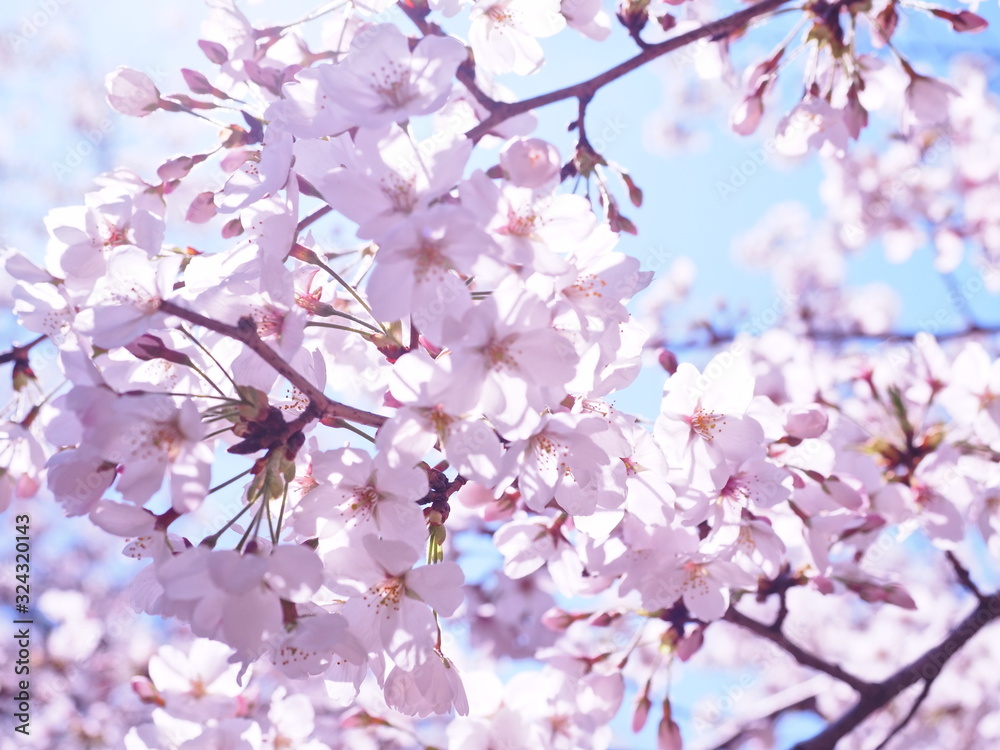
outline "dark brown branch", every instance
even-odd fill
[[[296,230],[296,237],[298,235],[316,221],[329,213],[334,209],[329,205],[324,205],[308,216],[303,218],[297,225]]]
[[[241,342],[253,351],[308,398],[317,409],[319,418],[330,420],[340,419],[378,428],[385,423],[386,417],[355,408],[330,399],[323,392],[290,366],[284,359],[262,341],[256,331],[256,327],[249,318],[243,318],[237,326],[228,325],[186,309],[166,300],[161,300],[159,308],[162,312],[181,318],[187,321]]]
[[[0,353],[0,365],[10,362],[26,361],[28,352],[36,345],[47,339],[47,335],[43,334],[27,344],[20,346],[14,346],[8,351]]]
[[[963,566],[952,551],[946,551],[946,557],[952,566],[961,585],[981,601],[985,598],[983,594],[972,580],[968,569]]]
[[[937,646],[931,649],[911,664],[901,669],[884,681],[862,694],[857,703],[846,713],[813,738],[796,745],[792,750],[834,750],[838,742],[871,715],[885,706],[905,689],[921,680],[929,684],[938,677],[950,657],[955,653],[981,629],[1000,616],[1000,592],[981,598],[974,610]]]
[[[863,695],[873,690],[876,686],[861,679],[832,664],[792,643],[779,628],[767,625],[745,615],[731,606],[724,616],[726,621],[748,630],[774,643],[794,658],[798,663],[829,675],[853,688],[857,692]]]
[[[883,750],[893,738],[895,736],[906,727],[916,714],[919,708],[929,694],[933,680],[925,680],[922,688],[907,714],[890,732],[886,737],[874,750]]]
[[[791,0],[762,0],[756,4],[728,16],[662,42],[648,47],[634,57],[586,81],[518,102],[495,102],[488,117],[465,134],[475,142],[505,120],[535,108],[572,98],[591,97],[601,88],[653,60],[702,39],[722,37],[760,17],[788,3]]]

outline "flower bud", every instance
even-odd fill
[[[561,162],[558,150],[546,141],[537,138],[519,139],[510,141],[500,156],[500,164],[508,180],[517,187],[538,188],[556,179],[559,175],[561,168]]]
[[[160,93],[154,83],[146,74],[127,67],[119,67],[108,75],[105,81],[108,104],[118,112],[130,116],[143,117],[160,108]]]
[[[816,404],[806,407],[799,407],[789,410],[786,420],[785,429],[789,436],[802,439],[817,438],[826,431],[828,424],[828,417],[824,410]]]

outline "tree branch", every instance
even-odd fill
[[[308,398],[318,411],[318,418],[329,420],[344,420],[378,428],[386,421],[386,417],[355,408],[330,399],[323,392],[290,366],[284,359],[262,341],[256,331],[256,327],[249,318],[242,318],[237,326],[228,325],[186,309],[166,300],[161,300],[159,306],[161,311],[241,342],[253,351]]]
[[[748,630],[774,643],[785,651],[801,664],[829,675],[851,687],[860,694],[864,695],[874,690],[876,686],[859,678],[792,643],[779,628],[772,627],[747,616],[731,606],[724,616],[726,621]]]
[[[14,346],[9,350],[0,354],[0,365],[10,362],[27,361],[27,354],[36,345],[47,339],[47,335],[43,334],[27,344],[20,346]]]
[[[985,598],[983,594],[972,580],[968,569],[963,566],[952,551],[946,551],[946,557],[952,566],[961,585],[981,601]]]
[[[476,142],[495,127],[510,118],[536,108],[567,99],[593,96],[600,88],[663,55],[705,38],[712,38],[724,36],[761,16],[786,4],[791,0],[762,0],[756,4],[728,16],[662,42],[648,47],[634,57],[586,81],[518,102],[494,102],[490,116],[468,131],[465,136]]]
[[[883,750],[888,744],[912,719],[928,695],[932,684],[934,680],[925,680],[922,688],[907,714],[890,732],[886,737],[874,750]]]
[[[834,750],[839,740],[850,732],[876,711],[885,706],[905,689],[921,680],[927,683],[926,690],[941,672],[948,659],[985,626],[1000,616],[1000,592],[981,598],[974,610],[937,646],[931,649],[911,664],[901,669],[884,681],[874,686],[872,690],[863,693],[854,707],[813,738],[796,745],[792,750]],[[923,700],[923,695],[918,698],[917,705]]]
[[[456,77],[467,89],[482,106],[492,113],[498,107],[498,103],[483,92],[476,83],[475,78],[474,66],[469,62],[463,62],[456,72]],[[429,35],[444,35],[443,31],[435,24],[427,22],[426,17],[427,10],[422,11],[401,0],[396,5],[417,27],[425,37]]]
[[[800,334],[802,339],[836,343],[844,343],[854,341],[893,342],[911,342],[921,333],[931,333],[927,331],[901,331],[882,334],[872,334],[857,330],[848,331],[808,331]],[[673,351],[681,351],[711,347],[732,343],[740,332],[736,331],[719,332],[709,329],[709,335],[705,341],[694,338],[674,343],[661,340],[657,343]],[[931,334],[938,341],[954,340],[977,335],[993,335],[1000,334],[1000,325],[988,325],[973,324],[965,328]]]

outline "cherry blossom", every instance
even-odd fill
[[[477,59],[493,73],[515,72],[519,75],[530,74],[539,68],[543,61],[543,52],[537,40],[558,33],[566,24],[566,19],[562,14],[559,0],[542,0],[536,3],[525,0],[477,0],[471,15],[470,44]]]
[[[31,539],[33,599],[19,560],[0,571],[4,600],[37,606],[30,657],[37,741],[52,747],[202,748],[463,747],[612,748],[626,725],[662,748],[773,745],[786,738],[785,712],[806,712],[825,722],[813,745],[858,747],[890,742],[987,749],[1000,736],[996,639],[978,635],[1000,612],[993,561],[1000,546],[997,327],[983,313],[1000,287],[998,108],[985,62],[925,63],[906,13],[923,13],[941,34],[979,32],[990,20],[969,10],[854,4],[619,2],[616,25],[598,0],[372,0],[322,5],[301,18],[258,22],[231,0],[212,0],[196,60],[179,71],[189,93],[161,93],[163,78],[120,67],[105,78],[107,105],[153,133],[183,117],[190,127],[160,132],[171,151],[132,172],[118,168],[44,218],[45,249],[3,250],[11,345],[0,357],[12,372],[0,433],[0,506],[21,546]],[[763,142],[747,149],[758,169],[767,154],[818,155],[820,201],[779,205],[735,244],[737,261],[769,274],[770,306],[744,309],[738,293],[714,299],[717,273],[696,274],[700,252],[671,230],[649,247],[649,215],[687,212],[685,190],[666,204],[634,160],[635,138],[612,143],[599,122],[609,104],[630,117],[642,102],[609,95],[611,84],[658,59],[667,109],[652,126],[661,142],[692,144],[710,115]],[[943,277],[944,305],[865,276],[871,253]],[[582,45],[580,66],[560,64],[534,88],[521,81],[569,44]],[[605,64],[599,41],[613,36],[636,49]],[[100,581],[90,570],[120,551],[125,567]],[[701,669],[740,678],[727,683],[699,679]],[[3,694],[23,689],[6,673]],[[912,687],[912,707],[894,699]],[[708,694],[722,684],[728,705]]]

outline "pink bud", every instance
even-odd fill
[[[845,107],[845,111],[844,122],[852,138],[856,140],[859,138],[861,132],[868,124],[868,112],[863,106],[860,101],[856,84],[852,86],[848,89],[847,96],[847,103]]]
[[[238,236],[243,233],[244,229],[239,218],[238,217],[231,220],[224,225],[222,229],[221,236],[225,239],[229,239]]]
[[[607,627],[620,618],[621,614],[616,612],[605,611],[598,613],[591,618],[590,623],[592,626],[599,627]]]
[[[186,156],[181,156],[164,162],[157,170],[157,175],[162,181],[177,180],[186,176],[196,163],[192,157]]]
[[[773,74],[777,68],[778,64],[784,53],[784,47],[773,56],[764,60],[746,72],[744,82],[746,90],[759,93],[762,86],[768,83]]]
[[[876,46],[883,46],[889,43],[898,24],[898,16],[895,0],[891,0],[887,6],[876,16],[876,29],[873,35],[873,41]]]
[[[130,116],[143,117],[160,108],[160,92],[150,78],[146,74],[127,67],[120,67],[108,74],[105,80],[105,87],[107,94],[107,102],[117,112]]]
[[[832,580],[825,576],[820,575],[813,578],[811,582],[822,595],[829,595],[834,593],[835,588]]]
[[[644,694],[637,699],[632,721],[632,731],[636,733],[640,732],[646,723],[651,706],[651,700]]]
[[[672,375],[676,372],[678,365],[678,361],[676,355],[672,352],[666,349],[662,349],[659,353],[658,358],[659,363],[668,374]]]
[[[538,188],[557,178],[561,169],[561,160],[558,150],[552,145],[542,139],[534,138],[525,139],[519,138],[509,142],[500,155],[500,164],[509,181],[518,187]]]
[[[228,59],[228,52],[224,46],[216,42],[212,42],[207,40],[199,40],[198,45],[202,50],[210,61],[218,65],[225,63]]]
[[[886,587],[885,596],[885,602],[909,610],[916,610],[917,606],[915,602],[905,589],[901,586],[897,584],[890,584]]]
[[[192,92],[196,94],[211,94],[216,90],[209,82],[205,76],[199,72],[182,67],[181,72],[187,85]]]
[[[216,208],[214,202],[214,193],[209,191],[198,194],[190,205],[186,215],[186,221],[193,223],[204,223],[211,219],[216,213]]]
[[[21,499],[26,499],[34,497],[37,493],[40,486],[38,481],[33,477],[26,473],[19,476],[15,484],[15,496]]]
[[[678,725],[672,719],[670,703],[669,699],[664,701],[663,707],[664,713],[658,728],[657,739],[657,750],[683,750],[683,743]]]
[[[941,9],[932,9],[931,13],[936,16],[947,20],[953,27],[956,32],[963,33],[977,33],[986,29],[989,25],[985,18],[966,10],[956,13]]]
[[[390,392],[386,391],[386,392],[383,396],[383,405],[387,407],[394,408],[401,408],[404,404],[394,397]]]
[[[131,679],[131,685],[132,689],[142,702],[161,706],[165,705],[164,701],[154,685],[147,677],[141,676],[136,676]]]
[[[557,632],[564,632],[572,623],[581,618],[558,607],[552,607],[544,613],[541,618],[542,624],[550,630]]]
[[[826,431],[828,424],[828,417],[825,411],[817,405],[811,405],[806,407],[800,407],[789,410],[785,426],[786,433],[790,436],[802,439],[817,438]]]
[[[680,639],[675,647],[676,654],[681,660],[686,662],[700,649],[703,644],[703,639],[704,628],[700,626],[696,626],[691,632]]]
[[[732,111],[730,117],[730,127],[738,134],[746,136],[752,134],[759,126],[763,113],[762,99],[760,95],[752,94],[741,100]]]

